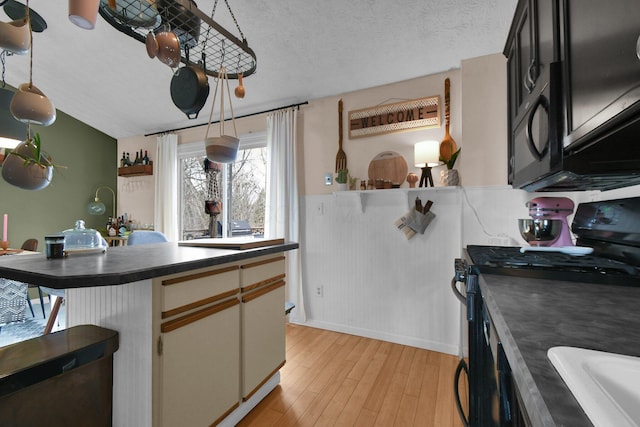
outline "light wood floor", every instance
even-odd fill
[[[288,324],[286,328],[286,364],[281,371],[281,382],[238,426],[244,427],[293,426],[404,426],[437,427],[462,426],[453,399],[453,378],[458,359],[454,356],[397,344],[297,325]]]

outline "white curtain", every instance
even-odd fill
[[[296,159],[297,108],[290,108],[267,114],[267,191],[265,227],[265,238],[283,238],[287,241],[299,242],[299,210]],[[294,303],[296,307],[290,314],[291,321],[301,323],[306,321],[301,274],[301,264],[299,250],[287,251],[287,268],[288,300]]]
[[[157,147],[155,164],[154,168],[155,180],[155,191],[154,224],[155,230],[163,232],[171,242],[179,240],[178,223],[178,183],[177,154],[178,136],[175,134],[163,134],[157,138]]]

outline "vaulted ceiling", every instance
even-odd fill
[[[319,1],[297,0],[227,0],[250,47],[257,56],[257,72],[243,80],[247,95],[242,99],[232,98],[235,116],[239,116],[287,105],[405,80],[460,67],[460,60],[502,51],[517,0],[329,0]],[[48,27],[44,32],[33,34],[33,83],[50,98],[58,109],[115,138],[146,134],[205,123],[209,115],[213,91],[198,118],[191,121],[173,104],[170,93],[170,83],[175,70],[148,56],[144,44],[120,32],[99,16],[95,30],[83,30],[68,21],[67,0],[30,0],[30,7],[46,20]],[[6,82],[15,87],[29,80],[29,55],[11,55],[6,58]],[[214,19],[237,37],[241,38],[223,0],[218,2]],[[198,8],[207,15],[211,14],[215,0],[196,0]],[[11,21],[4,12],[0,10],[0,21]],[[210,76],[209,85],[215,85],[214,79]]]

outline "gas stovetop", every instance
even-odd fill
[[[640,268],[633,265],[599,256],[576,256],[555,252],[521,252],[519,247],[481,246],[467,245],[468,261],[483,273],[510,275],[536,278],[634,286],[640,286]]]
[[[578,256],[554,252],[529,252],[521,253],[519,247],[479,246],[467,246],[467,261],[482,273],[503,274],[536,278],[635,286],[640,286],[640,197],[632,198],[584,203],[579,205],[573,220],[571,230],[577,238],[576,243],[580,246],[592,247],[594,251],[592,255]]]

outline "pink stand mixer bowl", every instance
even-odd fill
[[[556,240],[551,242],[547,242],[546,246],[560,247],[565,246],[573,246],[570,230],[567,219],[568,216],[573,213],[575,205],[571,199],[563,197],[537,197],[529,201],[526,205],[529,209],[529,215],[535,219],[553,219],[562,221],[562,229]]]

